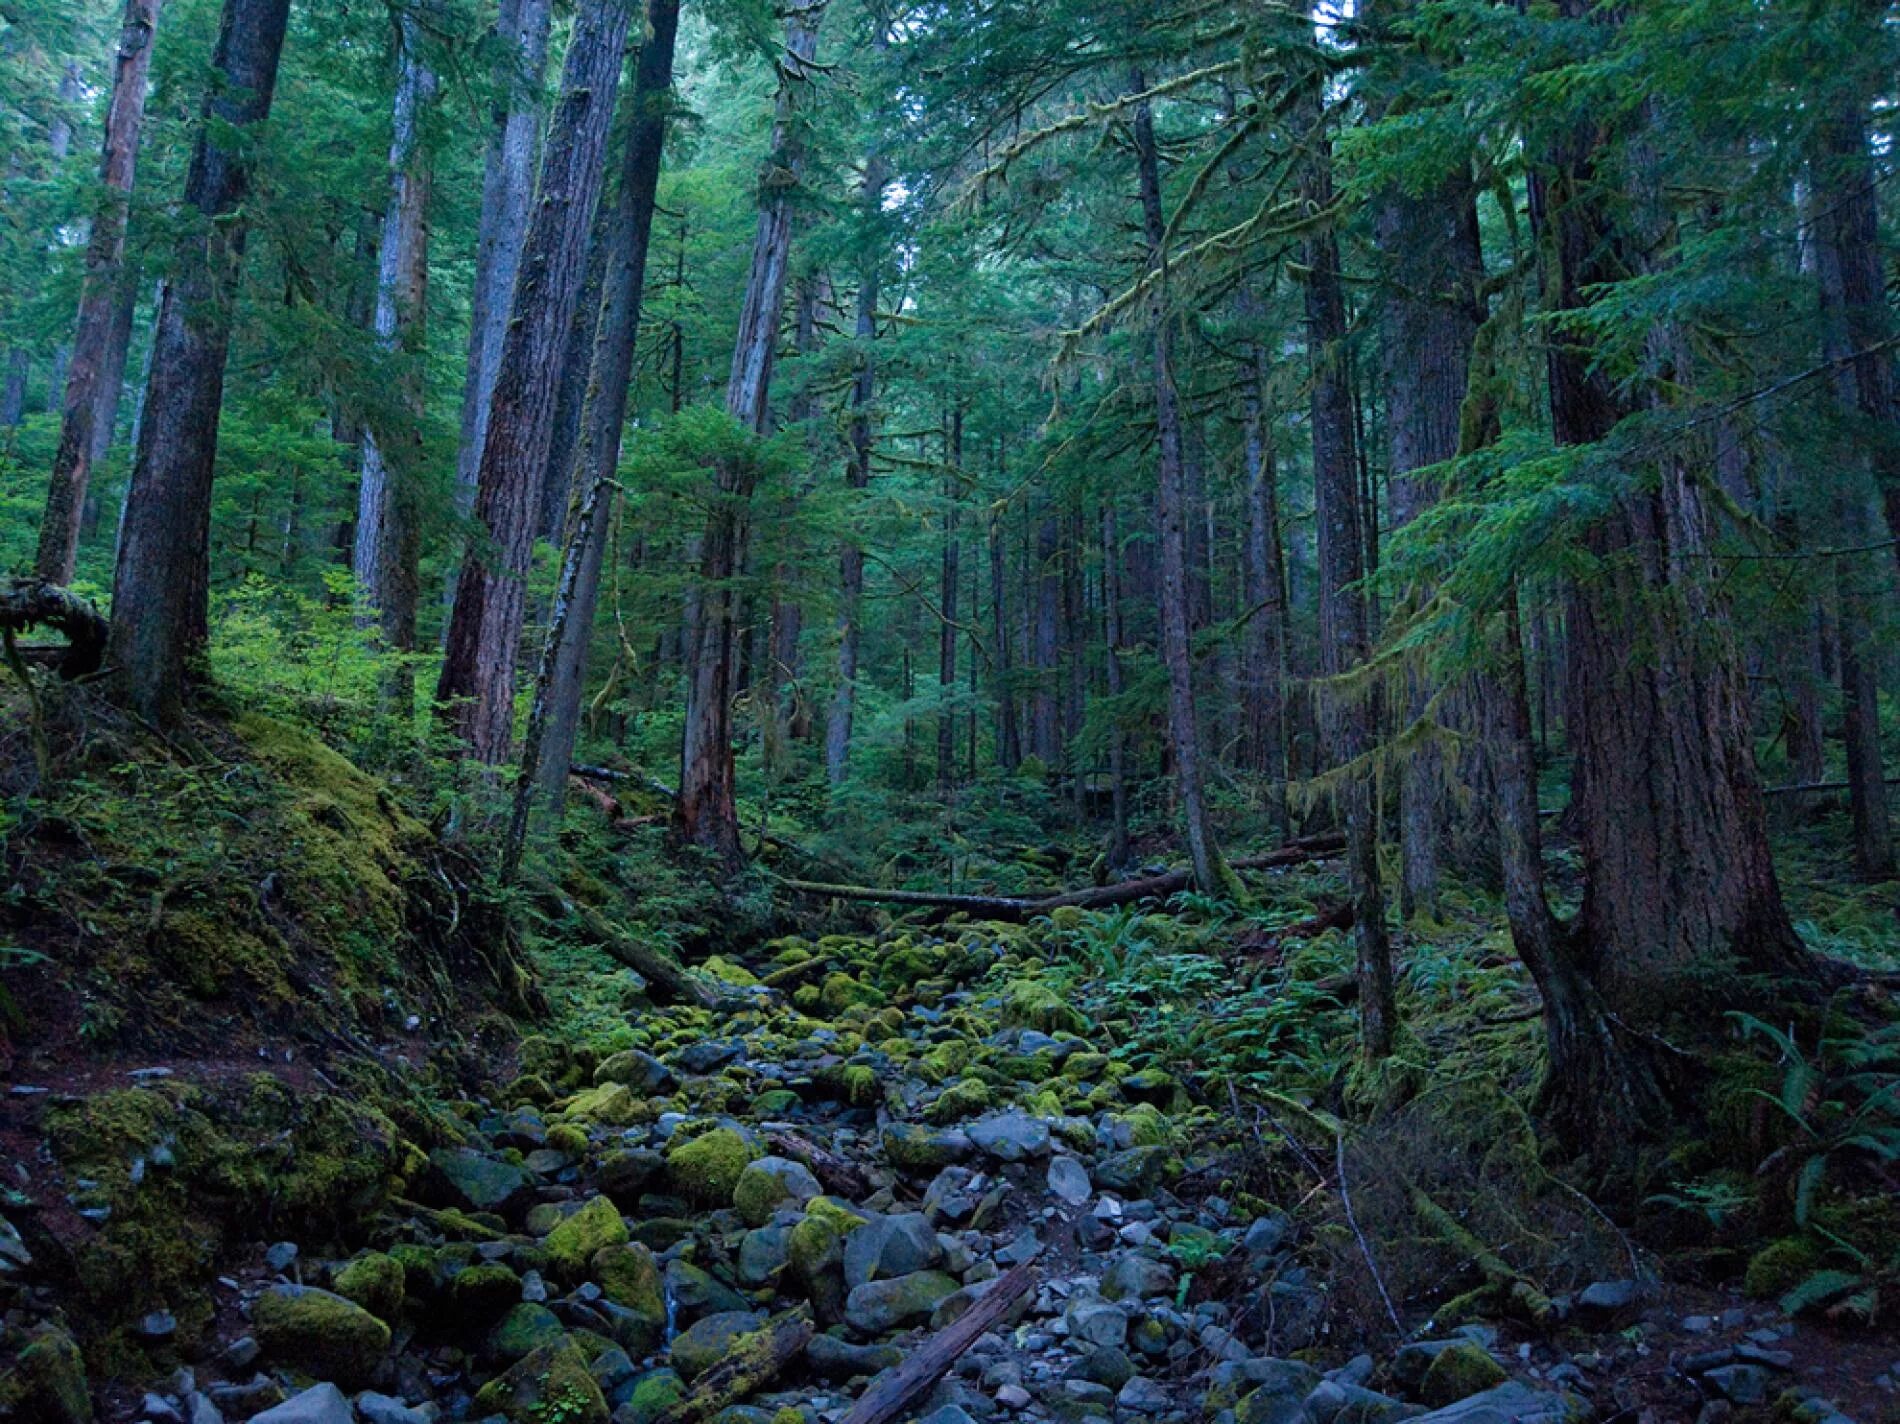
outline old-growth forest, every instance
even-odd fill
[[[1900,9],[1868,0],[0,0],[0,1420],[35,1424],[1887,1424],[1900,1419],[1900,806]]]

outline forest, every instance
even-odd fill
[[[1894,1424],[1900,1406],[1900,889],[1886,748],[1900,731],[1900,7],[1863,0],[0,0],[0,1421],[100,1424]]]

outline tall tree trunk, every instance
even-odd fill
[[[587,242],[603,176],[607,140],[631,15],[629,0],[587,0],[577,17],[540,175],[533,218],[521,252],[512,310],[497,372],[479,475],[475,517],[490,546],[463,561],[436,699],[449,723],[481,763],[496,764],[506,759],[512,734],[516,670],[525,592],[557,399],[558,366],[585,274]]]
[[[992,641],[995,649],[996,765],[1005,770],[1013,770],[1021,763],[1022,749],[1013,674],[1013,639],[1011,635],[1007,594],[1007,540],[1001,510],[993,509],[989,519],[988,542],[992,627]]]
[[[944,476],[945,511],[940,577],[939,678],[939,710],[937,720],[937,796],[947,807],[956,789],[955,716],[950,709],[956,686],[961,576],[960,516],[963,412],[960,406],[950,413],[945,432],[945,464],[949,467]]]
[[[859,288],[854,333],[857,367],[852,386],[846,488],[859,495],[869,486],[873,446],[872,407],[876,389],[875,347],[881,270],[884,257],[881,212],[891,172],[885,158],[874,149],[867,158],[859,190]],[[840,572],[838,681],[826,727],[826,770],[828,786],[836,787],[844,781],[849,765],[861,641],[861,606],[864,577],[864,553],[855,538],[847,535],[840,552]]]
[[[1458,454],[1461,414],[1480,314],[1478,302],[1483,270],[1474,189],[1462,167],[1422,193],[1397,185],[1380,192],[1374,206],[1373,229],[1383,260],[1383,386],[1388,404],[1392,526],[1406,526],[1432,502],[1431,491],[1414,473]],[[1401,912],[1436,915],[1441,853],[1449,835],[1452,806],[1448,759],[1440,741],[1430,737],[1414,739],[1401,767]],[[1424,715],[1432,690],[1422,672],[1412,671],[1406,683],[1404,714],[1407,720]],[[1427,588],[1405,590],[1406,607],[1415,608],[1430,596]]]
[[[577,737],[595,612],[608,540],[603,488],[618,467],[640,323],[645,274],[668,119],[680,0],[647,0],[647,35],[637,59],[619,188],[614,208],[583,432],[576,459],[578,500],[569,528],[561,587],[571,590],[564,606],[558,598],[548,635],[554,661],[537,680],[537,694],[546,700],[543,718],[530,717],[530,737],[543,720],[539,743],[524,747],[523,781],[531,781],[544,824],[557,826]]]
[[[115,428],[125,386],[126,369],[136,317],[139,285],[136,271],[122,263],[118,273],[111,325],[97,382],[97,403],[92,422],[92,444],[88,462],[89,471],[106,461],[114,442]],[[89,493],[85,508],[83,537],[88,536],[97,519],[98,502],[96,493]]]
[[[758,471],[750,455],[716,462],[714,504],[703,536],[698,585],[699,599],[688,656],[689,687],[674,824],[684,839],[713,853],[730,866],[741,858],[732,737],[732,702],[738,625],[735,581],[744,569],[751,495]],[[795,119],[795,88],[809,82],[825,0],[808,0],[788,14],[775,123],[761,193],[752,259],[726,391],[726,412],[749,431],[762,434],[767,430],[770,381],[788,273],[794,212],[792,191],[803,170]]]
[[[160,0],[126,0],[105,132],[100,179],[102,191],[92,215],[77,327],[65,383],[61,433],[53,464],[35,565],[36,577],[63,586],[72,582],[93,461],[102,453],[97,425],[104,410],[107,441],[116,404],[105,399],[122,374],[129,318],[121,334],[120,318],[132,289],[125,272],[126,229]]]
[[[792,591],[799,578],[800,553],[794,538],[796,506],[813,482],[808,479],[802,488],[788,495],[783,507],[781,537],[787,544],[773,571],[768,652],[769,692],[776,735],[783,740],[801,740],[810,734],[809,700],[802,694],[800,673],[804,614],[802,602]],[[821,294],[829,298],[829,286],[817,272],[805,272],[797,282],[794,348],[801,357],[809,357],[819,348],[818,316]],[[789,409],[791,424],[800,431],[810,450],[815,445],[813,423],[818,408],[809,374]]]
[[[1121,568],[1121,548],[1112,498],[1104,498],[1101,520],[1105,657],[1107,692],[1114,706],[1109,730],[1108,749],[1111,786],[1111,827],[1108,861],[1110,869],[1118,870],[1126,866],[1131,857],[1129,844],[1125,744],[1119,701],[1127,690],[1120,650],[1123,646]]]
[[[1037,526],[1035,551],[1034,618],[1031,659],[1036,679],[1031,702],[1031,753],[1043,763],[1045,771],[1052,774],[1060,767],[1063,745],[1062,702],[1058,694],[1061,644],[1060,581],[1061,540],[1058,518],[1052,510],[1046,510]]]
[[[1608,1008],[1627,1024],[1653,1023],[1692,981],[1737,983],[1718,966],[1773,973],[1798,969],[1806,959],[1783,905],[1768,840],[1738,662],[1726,632],[1726,612],[1703,582],[1709,540],[1700,487],[1682,461],[1670,457],[1648,479],[1621,491],[1587,543],[1598,573],[1570,587],[1567,611],[1574,814],[1579,826],[1585,885],[1579,924],[1583,949]],[[1655,241],[1639,243],[1615,220],[1620,195],[1606,192],[1604,132],[1582,125],[1556,146],[1532,184],[1533,215],[1553,262],[1549,304],[1560,313],[1587,310],[1600,290],[1645,267],[1637,253],[1661,251]],[[1581,325],[1553,326],[1547,353],[1554,434],[1566,447],[1598,443],[1632,410]],[[1566,18],[1615,22],[1588,0],[1560,0]]]
[[[387,706],[404,717],[414,708],[414,672],[408,656],[415,651],[421,535],[418,489],[424,391],[419,369],[427,301],[429,212],[433,182],[432,160],[420,132],[437,89],[437,78],[419,53],[420,34],[414,17],[405,15],[397,20],[397,76],[390,153],[390,188],[381,241],[373,328],[379,347],[408,361],[403,374],[403,425],[382,434],[365,430],[352,561],[356,581],[378,618],[386,647],[397,655],[397,663],[384,688]]]
[[[1364,572],[1354,414],[1351,401],[1347,320],[1337,237],[1329,223],[1304,241],[1304,302],[1311,377],[1310,397],[1319,578],[1319,646],[1321,675],[1336,681],[1324,693],[1323,727],[1334,764],[1346,767],[1371,753],[1374,716],[1369,688],[1342,688],[1337,681],[1364,663],[1369,654],[1367,614],[1359,584]],[[1375,1061],[1391,1053],[1396,1023],[1391,960],[1376,842],[1376,811],[1370,770],[1352,768],[1344,772],[1336,798],[1345,829],[1354,903],[1362,1054]],[[1329,138],[1315,131],[1301,181],[1303,201],[1311,214],[1323,214],[1334,202]],[[1315,99],[1304,106],[1317,127],[1320,107]]]
[[[1286,828],[1287,793],[1286,700],[1288,615],[1280,525],[1278,477],[1270,423],[1265,407],[1266,359],[1264,348],[1255,342],[1248,346],[1245,370],[1243,456],[1245,483],[1246,522],[1243,534],[1243,595],[1245,601],[1242,658],[1243,764],[1270,779],[1270,803],[1278,808],[1282,830]]]
[[[287,23],[289,0],[225,0],[213,60],[213,80],[184,190],[192,228],[180,239],[158,316],[151,375],[118,552],[108,653],[133,707],[152,722],[174,723],[182,712],[189,663],[206,641],[210,504],[226,358],[247,229],[243,205],[250,189],[250,149],[270,110]]]
[[[502,0],[494,36],[498,44],[492,81],[499,96],[486,149],[470,317],[470,334],[460,418],[456,476],[456,505],[464,516],[473,512],[497,372],[501,360],[519,264],[533,200],[553,0]]]
[[[1195,883],[1204,893],[1237,893],[1237,881],[1224,860],[1208,812],[1203,781],[1201,743],[1194,688],[1190,620],[1188,524],[1195,512],[1189,507],[1179,403],[1172,363],[1173,325],[1166,292],[1168,267],[1157,147],[1149,103],[1137,106],[1132,126],[1150,271],[1159,274],[1153,303],[1152,359],[1159,456],[1157,515],[1161,573],[1160,622],[1162,657],[1168,680],[1168,740]],[[1138,93],[1147,87],[1141,72],[1131,75],[1131,88]]]
[[[561,539],[576,501],[582,496],[572,485],[592,375],[598,327],[612,246],[616,207],[611,182],[606,182],[596,207],[593,229],[588,242],[587,270],[569,324],[562,356],[553,423],[537,521],[537,535],[552,540]]]

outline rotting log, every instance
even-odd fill
[[[1002,1275],[962,1316],[909,1353],[902,1364],[875,1380],[845,1419],[844,1424],[889,1424],[936,1383],[972,1344],[1009,1313],[1019,1299],[1029,1291],[1036,1280],[1032,1266],[1025,1262]]]
[[[67,639],[65,648],[32,646],[15,648],[22,662],[50,665],[67,681],[94,673],[102,666],[109,627],[106,618],[88,601],[62,587],[39,580],[14,580],[0,596],[0,626],[11,643],[15,635],[44,625]]]
[[[870,1195],[874,1189],[869,1177],[853,1163],[804,1137],[790,1132],[768,1134],[767,1144],[774,1154],[800,1162],[811,1171],[828,1194],[857,1202]]]
[[[729,1006],[732,997],[706,978],[696,974],[654,948],[636,942],[597,910],[572,899],[550,883],[543,883],[543,892],[562,908],[576,914],[585,930],[608,954],[646,979],[650,996],[661,1003],[680,1002],[716,1012]]]
[[[738,1338],[727,1356],[696,1380],[691,1393],[660,1415],[656,1424],[699,1424],[762,1389],[802,1354],[814,1333],[814,1323],[807,1306],[801,1305],[770,1318],[759,1330]]]
[[[1003,921],[1026,921],[1062,908],[1095,909],[1109,908],[1167,896],[1189,889],[1195,881],[1191,871],[1184,868],[1101,886],[1022,897],[995,896],[881,888],[780,878],[777,884],[790,891],[816,897],[928,908]],[[1343,849],[1343,838],[1329,835],[1301,840],[1260,855],[1232,860],[1231,867],[1237,871],[1280,868],[1322,859]]]

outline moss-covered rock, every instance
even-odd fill
[[[1001,1016],[1006,1024],[1049,1032],[1064,1031],[1080,1033],[1086,1030],[1086,1020],[1052,987],[1039,979],[1027,978],[1011,981],[1005,989]]]
[[[980,1115],[994,1106],[994,1096],[989,1086],[980,1079],[973,1077],[966,1077],[946,1088],[932,1104],[927,1114],[932,1122],[940,1124],[954,1124]]]
[[[740,1178],[753,1157],[752,1151],[738,1133],[728,1128],[717,1128],[667,1151],[666,1159],[669,1178],[676,1191],[690,1200],[704,1205],[723,1206],[730,1204]]]
[[[542,1242],[551,1270],[564,1281],[576,1281],[583,1277],[590,1261],[604,1248],[621,1245],[630,1240],[627,1226],[614,1204],[604,1196],[595,1196],[557,1225]]]
[[[21,1350],[13,1370],[0,1377],[0,1415],[19,1420],[21,1424],[91,1424],[93,1413],[85,1364],[77,1345],[66,1332],[50,1325],[37,1332]]]
[[[1443,1408],[1504,1382],[1507,1377],[1506,1372],[1488,1352],[1475,1342],[1460,1342],[1440,1351],[1429,1366],[1420,1385],[1420,1398],[1431,1409]]]
[[[971,1139],[959,1132],[935,1131],[914,1124],[890,1123],[882,1131],[881,1142],[886,1158],[893,1167],[910,1174],[932,1174],[968,1156],[972,1150]]]
[[[674,1338],[670,1351],[670,1359],[674,1368],[688,1381],[695,1379],[741,1347],[744,1337],[758,1331],[766,1318],[754,1311],[716,1313],[703,1318]]]
[[[473,1401],[473,1414],[479,1418],[501,1414],[514,1424],[606,1424],[610,1416],[606,1402],[590,1371],[586,1357],[574,1340],[562,1339],[543,1345],[518,1361],[503,1374],[482,1387]]]
[[[404,1267],[391,1256],[371,1251],[354,1259],[337,1271],[332,1283],[336,1293],[354,1302],[385,1322],[394,1321],[401,1308],[407,1290]]]
[[[565,1331],[558,1318],[542,1304],[529,1302],[520,1302],[511,1307],[489,1333],[484,1342],[485,1351],[490,1358],[505,1364],[511,1364],[564,1337]]]
[[[522,1280],[511,1267],[500,1261],[471,1266],[457,1273],[449,1283],[449,1297],[456,1314],[468,1322],[484,1325],[495,1320],[521,1300]]]
[[[734,1191],[732,1203],[749,1226],[758,1227],[765,1225],[781,1206],[800,1206],[821,1194],[821,1187],[809,1169],[799,1162],[775,1156],[768,1156],[749,1163],[741,1174]]]
[[[277,1362],[350,1388],[361,1388],[370,1382],[391,1341],[390,1328],[357,1303],[338,1294],[309,1287],[281,1286],[265,1291],[252,1306],[252,1331],[266,1354]]]
[[[670,1368],[662,1368],[643,1375],[635,1383],[627,1398],[616,1411],[615,1417],[619,1424],[654,1424],[660,1417],[686,1397],[686,1387],[678,1372]]]
[[[657,1348],[663,1337],[667,1319],[667,1310],[662,1273],[651,1251],[635,1242],[603,1248],[592,1260],[592,1273],[606,1300],[630,1314],[626,1329],[637,1338],[632,1342],[622,1341],[632,1355],[645,1355]]]
[[[647,1104],[636,1096],[624,1083],[612,1082],[590,1088],[570,1100],[563,1109],[563,1115],[571,1121],[598,1123],[607,1126],[625,1128],[650,1119],[653,1115]]]
[[[1744,1274],[1743,1289],[1750,1298],[1765,1299],[1776,1297],[1791,1289],[1821,1266],[1824,1252],[1812,1238],[1805,1236],[1790,1236],[1773,1241],[1757,1252],[1749,1261]]]

